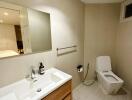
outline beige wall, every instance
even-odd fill
[[[14,25],[2,24],[0,24],[0,51],[7,50],[13,50],[17,52],[17,45],[15,31]]]
[[[128,22],[124,22],[120,23],[117,36],[117,45],[116,49],[117,57],[117,67],[118,75],[122,78],[123,78],[127,87],[132,91],[132,20]]]
[[[119,19],[120,15],[120,5],[118,4],[89,4],[85,6],[85,27],[84,50],[84,65],[86,66],[89,61],[90,65],[90,68],[88,76],[89,80],[90,79],[94,78],[95,74],[95,61],[97,56],[104,56],[106,55],[111,56],[112,60],[112,66],[114,72],[115,70],[115,50],[116,36],[118,24]]]
[[[38,66],[38,62],[41,61],[43,61],[46,66],[49,67],[56,67],[72,75],[73,77],[73,85],[76,86],[80,83],[80,79],[76,70],[76,66],[79,64],[83,64],[83,39],[84,11],[84,6],[80,1],[80,0],[36,0],[26,0],[26,3],[25,0],[5,0],[3,1],[8,1],[20,4],[25,5],[29,7],[37,9],[48,12],[51,14],[51,23],[52,43],[52,51],[45,53],[36,54],[19,57],[8,59],[0,60],[0,86],[3,86],[21,79],[27,74],[30,66],[33,65]],[[56,54],[56,48],[61,47],[71,46],[72,45],[77,45],[77,52],[72,53],[65,55],[57,57]]]

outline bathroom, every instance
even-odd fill
[[[131,29],[132,23],[131,17],[127,18],[124,15],[125,10],[124,9],[128,4],[132,4],[132,0],[25,0],[0,0],[0,10],[4,4],[7,4],[5,8],[15,7],[11,9],[17,9],[20,7],[32,9],[39,12],[47,14],[50,18],[49,23],[49,27],[48,42],[41,42],[39,46],[46,45],[48,49],[30,53],[30,48],[26,49],[28,53],[23,55],[23,49],[18,51],[22,51],[17,55],[9,57],[10,52],[7,57],[0,58],[0,100],[9,100],[9,98],[12,100],[23,100],[18,98],[14,92],[10,88],[11,96],[7,88],[13,84],[19,82],[24,79],[26,79],[31,72],[31,68],[38,69],[40,65],[38,63],[42,62],[45,68],[45,72],[43,76],[45,77],[46,71],[54,68],[58,70],[58,73],[64,72],[69,78],[70,85],[72,85],[70,88],[70,97],[61,99],[55,99],[60,97],[53,96],[52,99],[48,99],[44,98],[44,96],[38,99],[23,99],[25,100],[84,100],[132,100],[132,70],[131,63],[132,55],[131,57],[132,45],[132,27]],[[96,68],[96,61],[98,56],[110,56],[111,60],[112,72],[120,78],[124,82],[121,88],[123,89],[120,93],[112,94],[105,94],[99,86]],[[43,27],[36,26],[35,30],[34,27],[32,33],[39,30]],[[85,75],[86,77],[85,82],[86,81],[92,83],[87,85],[82,82]],[[1,24],[4,23],[4,20],[0,19],[0,33],[1,31]],[[4,13],[5,18],[9,18],[10,14]],[[81,66],[80,72],[76,67]],[[29,41],[29,38],[25,37],[24,39]],[[20,29],[25,28],[24,24]],[[87,77],[86,75],[88,67],[88,72]],[[4,14],[0,13],[0,17]],[[29,36],[29,32],[25,34]],[[44,41],[45,38],[40,37]],[[51,92],[46,95],[51,95]],[[14,6],[8,6],[12,4]],[[37,25],[36,23],[31,25]],[[21,46],[21,47],[25,48],[25,46]],[[132,12],[132,7],[130,12]],[[20,13],[25,13],[24,11]],[[64,84],[63,82],[60,86]],[[22,94],[24,95],[24,91]],[[33,16],[30,17],[33,18]]]

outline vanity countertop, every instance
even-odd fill
[[[8,100],[8,95],[9,97],[10,95],[9,100],[11,100],[11,98],[15,98],[15,100],[40,100],[58,88],[68,81],[72,79],[72,76],[61,71],[55,68],[51,68],[47,70],[46,70],[44,75],[37,75],[34,81],[32,81],[27,79],[23,79],[17,82],[10,85],[6,86],[2,88],[0,88],[0,100]]]

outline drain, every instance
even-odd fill
[[[38,91],[36,92],[41,92],[43,90],[40,88],[36,90]]]

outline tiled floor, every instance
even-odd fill
[[[129,94],[119,95],[108,95],[104,94],[98,85],[98,84],[96,81],[93,85],[89,86],[85,86],[82,84],[81,84],[76,88],[73,90],[73,100],[132,100],[132,97],[131,99]]]

